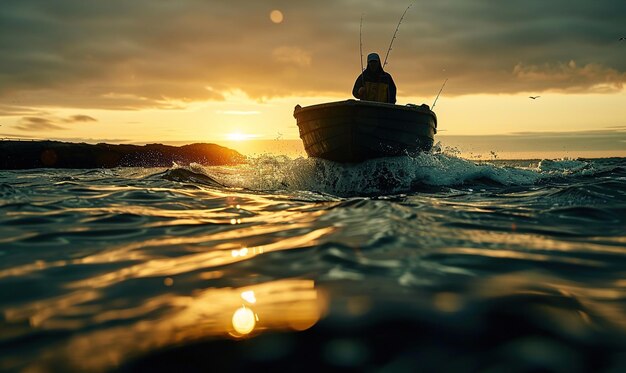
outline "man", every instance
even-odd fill
[[[377,53],[370,53],[367,58],[367,67],[363,73],[357,79],[354,85],[353,92],[354,97],[363,100],[396,104],[396,86],[390,74],[384,71],[381,65],[380,58]]]

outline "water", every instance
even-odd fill
[[[626,159],[473,162],[445,154],[423,154],[415,158],[403,157],[372,161],[356,166],[343,166],[319,160],[263,156],[237,167],[204,167],[197,165],[175,165],[168,169],[56,170],[0,171],[0,371],[216,371],[285,370],[424,371],[626,371]]]

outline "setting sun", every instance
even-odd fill
[[[227,139],[231,141],[242,141],[254,139],[260,137],[257,135],[252,134],[236,133],[230,133],[226,135]]]

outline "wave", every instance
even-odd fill
[[[541,185],[564,181],[579,177],[611,176],[615,173],[624,173],[623,166],[613,164],[604,166],[590,160],[542,160],[535,165],[523,165],[504,161],[478,162],[443,153],[422,153],[415,156],[405,156],[376,159],[357,164],[342,164],[315,158],[290,158],[286,156],[263,155],[249,159],[245,165],[226,167],[206,167],[196,164],[185,166],[176,165],[162,174],[163,178],[171,181],[186,182],[214,187],[227,187],[258,191],[306,191],[341,196],[395,194],[413,192],[437,192],[458,188],[466,190]]]
[[[224,187],[225,185],[216,180],[203,171],[205,171],[202,165],[195,164],[191,164],[188,166],[180,166],[175,163],[174,167],[156,175],[151,176],[157,176],[166,180],[184,183],[199,184],[204,186],[217,187]]]

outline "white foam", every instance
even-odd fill
[[[397,193],[414,190],[417,184],[440,187],[480,184],[513,185],[532,185],[544,176],[539,170],[518,168],[488,163],[479,163],[439,152],[436,153],[421,153],[414,157],[406,156],[371,160],[358,164],[341,164],[313,158],[299,158],[293,159],[283,156],[265,155],[250,159],[248,164],[235,167],[205,167],[203,172],[227,186],[257,190],[266,190],[312,191],[337,195]],[[198,173],[198,166],[194,164],[193,171]]]
[[[559,160],[544,160],[540,161],[537,167],[538,171],[546,173],[551,173],[570,174],[581,171],[587,167],[589,163],[584,161],[571,159],[561,159]]]

